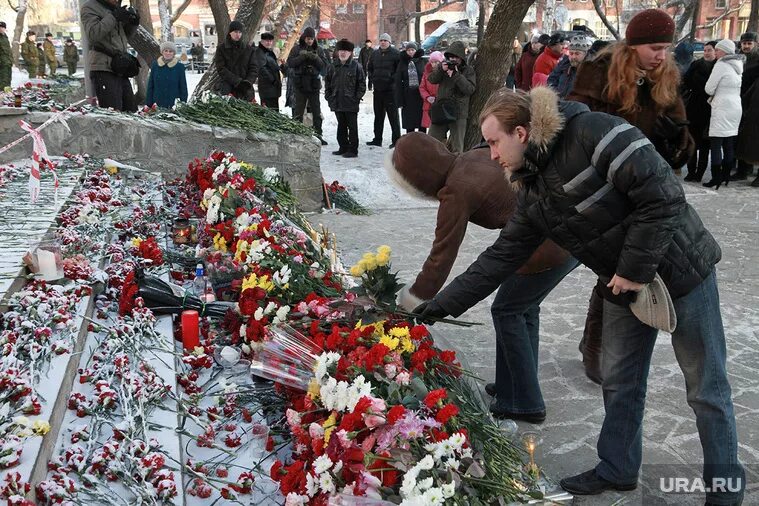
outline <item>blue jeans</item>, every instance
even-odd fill
[[[539,322],[540,304],[552,289],[570,272],[580,263],[571,256],[562,265],[539,273],[523,275],[515,274],[510,276],[501,284],[491,309],[496,335],[496,398],[498,407],[503,410],[515,413],[536,413],[546,410],[539,384],[538,377]]]
[[[708,488],[715,477],[732,479],[732,484],[741,479],[741,491],[706,495],[708,500],[716,504],[730,504],[738,502],[742,498],[745,479],[743,469],[737,458],[737,434],[730,387],[726,370],[726,348],[715,271],[688,294],[673,301],[678,321],[672,340],[676,357],[684,376],[688,403],[694,411],[704,457],[703,481]],[[640,322],[627,307],[604,301],[602,358],[603,394],[606,414],[597,445],[600,461],[595,470],[599,476],[616,484],[636,483],[642,459],[642,425],[650,361],[658,331]]]

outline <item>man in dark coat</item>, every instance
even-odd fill
[[[749,135],[756,129],[749,127],[757,122],[756,116],[752,116],[751,121],[747,120],[747,112],[744,106],[741,126],[738,137],[738,144],[742,148],[736,153],[738,161],[736,173],[730,176],[730,180],[742,180],[751,175],[753,168],[752,164],[757,162],[757,156],[750,154],[757,150],[756,145],[757,137]],[[743,70],[741,88],[741,95],[743,99],[759,79],[759,35],[755,32],[747,32],[742,34],[740,40],[741,52],[746,58]],[[759,186],[759,174],[756,181]]]
[[[112,54],[128,52],[128,38],[139,26],[140,17],[134,9],[122,6],[120,0],[89,0],[81,6],[80,16],[83,28],[87,35],[89,68],[90,73],[88,77],[92,80],[98,101],[100,107],[133,112],[137,110],[137,104],[129,78],[117,75],[111,69]]]
[[[291,51],[287,59],[287,67],[293,71],[294,104],[293,111],[293,118],[302,123],[307,104],[313,115],[313,127],[323,146],[328,143],[322,138],[322,119],[320,105],[320,92],[321,86],[320,73],[326,68],[327,60],[317,44],[314,28],[307,27],[301,36],[298,44]]]
[[[413,284],[405,286],[396,300],[399,306],[410,311],[426,300],[433,298],[445,282],[461,249],[469,223],[490,229],[501,229],[507,224],[517,207],[516,192],[504,177],[502,168],[491,159],[486,145],[458,154],[451,153],[440,141],[421,133],[412,133],[401,137],[386,162],[386,169],[392,181],[400,188],[413,196],[439,201],[434,241],[430,252]],[[519,270],[502,283],[491,309],[496,339],[496,382],[486,384],[485,391],[495,398],[489,407],[495,417],[541,423],[545,418],[545,406],[538,379],[539,314],[541,300],[579,263],[564,250],[548,239],[535,252]]]
[[[522,55],[516,65],[515,72],[515,84],[517,88],[528,92],[532,86],[533,71],[535,62],[546,44],[550,41],[550,36],[546,34],[533,36],[531,40],[523,49]]]
[[[255,101],[255,93],[253,87],[258,75],[255,53],[255,47],[244,43],[243,36],[244,25],[239,21],[235,20],[230,23],[225,42],[215,52],[214,61],[221,78],[217,88],[218,93],[222,95],[232,95],[242,100],[249,101]]]
[[[397,105],[402,108],[401,117],[401,125],[408,133],[418,129],[422,132],[426,132],[426,128],[422,128],[422,114],[423,102],[419,89],[424,71],[425,62],[421,59],[425,50],[418,48],[415,42],[409,42],[400,54],[400,61],[396,75],[395,91]]]
[[[4,21],[0,21],[0,90],[3,90],[11,85],[12,75],[12,67],[13,59],[9,39],[6,33],[6,24]]]
[[[449,134],[448,143],[452,152],[464,152],[464,140],[469,109],[469,98],[474,93],[476,84],[476,74],[474,68],[466,64],[465,45],[460,41],[454,41],[444,53],[446,59],[430,74],[428,79],[430,83],[439,85],[437,96],[430,113],[432,121],[429,134],[442,142],[446,142],[446,138]],[[445,100],[454,103],[455,117],[454,121],[436,122],[434,116],[434,107],[445,105]]]
[[[366,144],[372,146],[381,146],[384,128],[385,116],[387,115],[391,128],[391,147],[393,147],[396,141],[401,136],[398,108],[395,98],[395,77],[400,58],[399,50],[391,46],[391,37],[386,32],[380,36],[380,47],[373,52],[368,64],[369,78],[374,88],[373,100],[374,120],[374,138]]]
[[[367,39],[364,44],[359,53],[358,60],[360,65],[361,65],[365,75],[367,78],[368,90],[372,91],[372,84],[371,79],[368,79],[369,76],[368,71],[368,65],[372,55],[374,51],[373,47],[373,42],[369,39]]]
[[[77,64],[79,60],[79,55],[77,46],[71,38],[67,38],[64,47],[63,59],[67,66],[68,74],[71,77],[76,71]]]
[[[562,57],[549,76],[547,82],[550,87],[556,90],[561,99],[565,98],[572,90],[578,67],[586,57],[591,45],[590,40],[583,36],[575,36],[570,41],[568,49],[568,54]]]
[[[700,183],[708,165],[710,145],[708,134],[711,112],[711,107],[708,101],[709,96],[705,91],[705,87],[715,63],[715,49],[716,41],[709,41],[704,46],[704,57],[692,62],[683,76],[682,91],[686,106],[687,119],[689,123],[688,127],[696,145],[696,149],[688,162],[688,173],[684,181]]]
[[[602,382],[605,416],[597,446],[600,463],[593,469],[561,481],[562,488],[575,495],[597,494],[605,490],[629,491],[636,488],[642,457],[642,440],[647,378],[658,330],[651,325],[667,327],[685,379],[688,403],[695,412],[704,455],[704,483],[736,482],[738,490],[724,488],[706,493],[707,504],[741,504],[746,476],[738,460],[736,426],[726,367],[726,345],[720,310],[715,266],[722,256],[720,248],[685,198],[679,179],[642,132],[619,117],[590,111],[583,103],[561,102],[551,89],[539,86],[529,94],[499,91],[490,97],[480,116],[482,134],[510,181],[519,187],[517,210],[494,244],[434,298],[414,310],[423,322],[449,315],[458,316],[491,293],[502,281],[515,272],[548,237],[608,282],[611,297],[604,300]],[[655,319],[630,308],[634,294],[653,310]],[[652,301],[649,284],[656,287],[661,297]]]
[[[282,87],[281,68],[276,56],[272,49],[274,42],[274,35],[267,32],[261,35],[261,39],[256,54],[256,61],[258,69],[258,90],[261,104],[268,108],[279,111],[279,98],[281,95]]]
[[[360,102],[366,90],[366,86],[362,66],[352,58],[354,44],[346,39],[341,39],[336,45],[337,59],[329,66],[325,80],[325,97],[331,110],[335,112],[337,120],[337,138],[339,149],[331,154],[336,155],[341,155],[346,158],[356,158],[359,143],[357,118]]]

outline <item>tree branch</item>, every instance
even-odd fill
[[[173,25],[178,20],[189,5],[191,4],[192,0],[184,0],[182,4],[178,6],[175,12],[171,18],[171,24]]]
[[[406,21],[413,19],[418,19],[426,15],[432,14],[437,12],[450,5],[458,3],[463,3],[465,0],[454,0],[447,3],[443,3],[433,8],[429,9],[425,11],[417,12],[411,12],[406,15]]]
[[[735,8],[730,9],[729,4],[727,4],[724,12],[711,21],[705,24],[696,26],[698,30],[699,29],[710,28],[714,26],[726,17],[740,10],[746,2],[746,0],[742,0]]]
[[[12,3],[11,4],[11,0],[7,0],[8,2],[9,7],[15,12],[18,12],[18,6],[14,7]]]
[[[592,2],[597,14],[603,23],[616,40],[620,40],[621,38],[619,32],[611,23],[606,16],[605,12],[601,5],[601,0],[593,0]]]

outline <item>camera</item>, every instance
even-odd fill
[[[451,59],[447,59],[442,62],[447,65],[450,70],[457,70],[457,62]]]

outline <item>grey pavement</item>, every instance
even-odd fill
[[[705,189],[699,185],[685,184],[688,200],[697,210],[722,247],[723,258],[718,267],[722,312],[727,337],[728,365],[736,412],[739,438],[739,456],[749,472],[748,491],[744,505],[759,505],[759,285],[759,190],[742,183],[733,182],[717,191]],[[592,468],[597,462],[595,445],[604,413],[600,388],[585,378],[577,346],[582,334],[589,294],[596,279],[588,269],[580,267],[568,276],[545,300],[541,308],[540,380],[547,407],[547,421],[537,426],[520,423],[520,430],[537,430],[541,439],[535,459],[549,477],[557,480]],[[330,213],[310,217],[314,223],[322,223],[337,234],[341,255],[346,266],[357,261],[363,253],[383,244],[391,245],[393,266],[405,282],[412,281],[427,255],[433,239],[436,210],[423,201],[416,208],[400,201],[397,209],[386,205],[369,217]],[[672,466],[690,464],[700,466],[702,455],[693,413],[686,403],[683,377],[676,362],[669,334],[660,333],[655,349],[648,385],[648,395],[644,426],[644,465],[657,464]],[[481,378],[491,381],[494,376],[494,335],[489,310],[493,294],[460,318],[485,324],[468,329],[437,324],[432,330],[438,341],[455,349],[463,362]],[[607,493],[590,498],[576,498],[574,504],[589,505],[623,504],[703,504],[703,496],[671,496],[665,501],[642,497],[641,490],[649,487],[646,481],[635,493]],[[471,225],[450,278],[462,272],[496,237],[498,233]],[[384,176],[374,179],[367,173],[368,184],[383,184]]]

